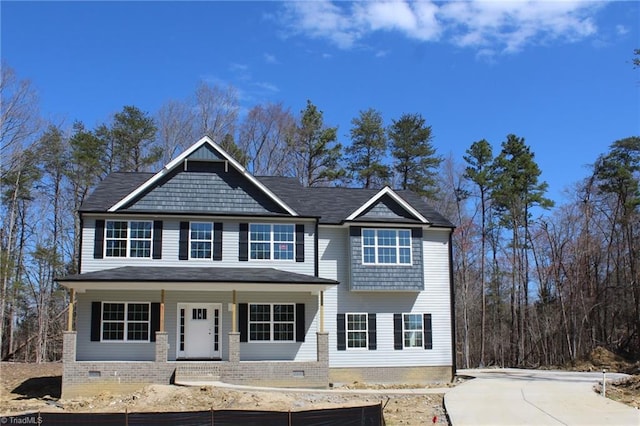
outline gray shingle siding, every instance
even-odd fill
[[[225,160],[221,155],[208,145],[202,145],[188,156],[187,159],[188,161],[195,160]]]
[[[385,196],[357,218],[358,220],[369,219],[375,220],[386,219],[407,219],[414,220],[416,219],[397,203],[387,196]]]
[[[422,241],[420,237],[412,235],[412,265],[366,265],[362,263],[362,240],[360,227],[352,227],[349,238],[351,259],[350,270],[351,274],[350,289],[354,291],[424,291],[424,275]]]
[[[178,171],[169,175],[148,192],[144,194],[124,209],[125,211],[164,212],[198,212],[216,214],[238,214],[242,215],[251,214],[284,214],[283,209],[250,182],[241,174],[230,166],[226,172],[224,163],[206,163],[193,161],[188,163],[188,169],[193,171]]]

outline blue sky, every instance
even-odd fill
[[[381,112],[387,124],[404,113],[420,113],[433,128],[434,145],[441,156],[453,156],[459,163],[471,142],[484,138],[492,143],[496,152],[509,132],[525,138],[534,151],[551,197],[561,202],[565,188],[588,174],[587,166],[615,140],[640,134],[640,71],[632,68],[633,49],[640,48],[640,2],[549,1],[453,2],[331,2],[327,1],[277,2],[1,2],[1,59],[37,88],[43,117],[69,126],[77,119],[92,127],[107,120],[125,105],[135,105],[153,115],[165,101],[190,97],[200,80],[237,87],[244,110],[259,103],[280,101],[297,113],[305,106],[307,98],[324,111],[325,123],[337,127],[341,143],[348,144],[350,123],[360,110],[375,108]]]

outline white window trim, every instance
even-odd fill
[[[295,262],[296,254],[296,233],[295,224],[287,223],[259,223],[250,223],[248,229],[248,260],[255,262],[263,261],[274,262]],[[251,239],[251,227],[254,225],[268,225],[270,228],[270,241],[259,241]],[[252,243],[269,243],[270,247],[270,257],[267,259],[255,259],[251,257],[252,252],[251,247]],[[280,241],[276,242],[274,239],[274,225],[283,226],[289,226],[293,228],[293,241]],[[293,245],[292,259],[274,259],[275,250],[274,250],[276,243],[284,243]]]
[[[296,342],[296,303],[250,303],[248,304],[247,333],[247,341],[253,343],[274,343],[278,344],[283,343],[287,344]],[[251,339],[251,324],[264,324],[264,321],[251,321],[251,305],[270,305],[270,319],[269,323],[270,327],[270,340],[255,340]],[[293,326],[293,338],[290,340],[274,340],[274,323],[283,324],[287,324],[291,323]],[[274,305],[287,305],[293,307],[293,321],[274,321]]]
[[[424,350],[425,344],[424,318],[424,313],[414,313],[408,312],[410,313],[402,313],[402,341],[404,350]],[[405,346],[405,332],[418,331],[418,330],[411,330],[405,329],[405,315],[416,315],[420,317],[420,322],[419,320],[420,327],[420,331],[422,334],[422,344],[418,346]]]
[[[209,261],[213,258],[214,244],[215,235],[214,228],[214,222],[204,221],[190,221],[189,224],[188,247],[188,259],[195,261]],[[211,256],[207,258],[192,257],[192,247],[191,245],[192,241],[205,242],[207,240],[192,240],[191,235],[192,230],[191,227],[192,224],[211,224],[211,238],[209,242],[211,245]]]
[[[383,265],[406,266],[413,266],[413,239],[411,229],[399,228],[361,228],[361,247],[362,265]],[[396,253],[396,263],[383,262],[379,262],[378,249],[379,247],[388,248],[392,248],[395,246],[380,246],[378,243],[378,231],[396,231],[396,243],[395,247]],[[365,262],[365,255],[364,232],[366,231],[373,231],[375,234],[374,246],[368,245],[365,247],[374,247],[375,262]],[[400,263],[400,248],[408,248],[405,246],[399,246],[399,232],[402,231],[409,232],[409,251],[410,263]]]
[[[116,259],[151,259],[153,256],[153,246],[154,230],[153,221],[145,220],[126,220],[108,219],[110,220],[105,220],[103,258]],[[108,238],[107,235],[108,223],[112,222],[127,222],[127,238]],[[131,238],[131,222],[141,222],[150,224],[151,236],[149,239],[143,238]],[[130,253],[132,240],[141,241],[150,241],[150,247],[149,256],[131,256]],[[110,240],[126,240],[125,256],[111,256],[107,255],[108,246],[107,241]]]
[[[369,317],[368,313],[364,312],[352,312],[348,313],[345,313],[345,340],[346,350],[353,351],[364,351],[369,350]],[[349,330],[349,315],[364,315],[365,319],[365,330]],[[349,333],[360,333],[365,332],[365,347],[349,347]]]
[[[126,302],[120,301],[103,301],[101,307],[100,330],[100,342],[107,343],[150,343],[151,331],[151,302],[137,301]],[[128,328],[128,304],[144,304],[148,305],[148,333],[147,340],[127,340]],[[103,338],[104,334],[104,304],[125,304],[124,317],[124,321],[105,320],[108,322],[123,322],[124,324],[123,340],[108,340]],[[130,321],[133,323],[143,323],[146,321]]]

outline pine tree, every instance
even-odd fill
[[[393,120],[387,131],[391,146],[391,153],[394,159],[394,168],[399,179],[400,188],[412,191],[429,198],[435,198],[437,193],[437,183],[436,179],[437,169],[443,161],[441,157],[436,156],[436,151],[431,142],[432,138],[431,126],[427,126],[423,117],[419,114],[404,114],[397,120]]]
[[[486,307],[485,273],[487,230],[486,220],[487,216],[487,204],[491,183],[491,166],[493,159],[492,147],[485,139],[472,143],[470,148],[466,151],[464,158],[468,165],[465,170],[465,177],[476,184],[479,192],[481,213],[481,257],[480,268],[481,290],[481,320],[480,343],[480,365],[484,367],[485,361],[485,345]]]
[[[527,322],[527,309],[529,302],[529,274],[528,255],[529,227],[531,216],[531,209],[536,206],[549,208],[553,205],[552,201],[544,197],[548,186],[546,182],[538,182],[541,172],[537,164],[534,160],[534,155],[526,144],[524,139],[510,133],[503,143],[501,152],[494,162],[492,168],[494,187],[493,185],[492,201],[501,219],[503,225],[512,231],[511,249],[512,253],[511,296],[511,323],[512,331],[511,336],[512,362],[516,365],[520,365],[526,361],[527,351],[524,329]]]
[[[343,146],[337,142],[337,127],[325,127],[323,119],[323,113],[308,99],[306,108],[302,110],[300,120],[293,139],[290,143],[294,166],[294,173],[303,185],[308,187],[328,185],[343,177],[345,173],[339,163]]]
[[[375,188],[388,184],[391,174],[389,167],[383,161],[387,153],[387,141],[381,113],[371,108],[365,111],[361,111],[359,116],[351,120],[352,126],[350,133],[352,144],[346,148],[347,160],[347,166],[351,179],[366,188]]]

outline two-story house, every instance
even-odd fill
[[[330,383],[371,382],[421,383],[450,380],[454,374],[451,251],[453,225],[412,192],[328,187],[305,188],[292,178],[254,176],[206,136],[156,173],[114,173],[102,181],[80,209],[82,239],[79,274],[57,279],[71,294],[68,331],[64,335],[63,397],[94,393],[109,389],[128,390],[145,384],[205,380],[244,384],[296,387],[327,387]]]

